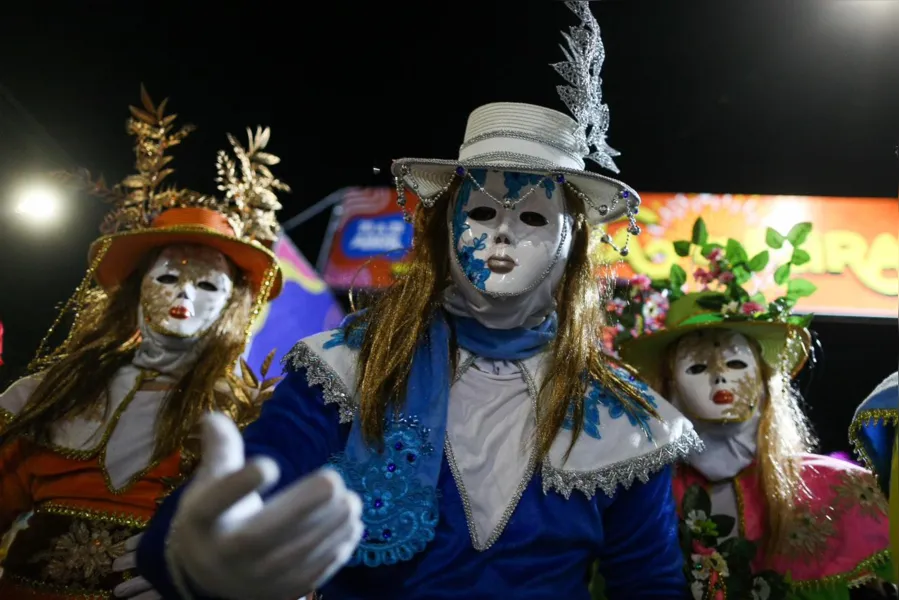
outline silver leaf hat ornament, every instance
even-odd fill
[[[540,175],[564,186],[583,201],[586,208],[585,218],[592,225],[597,226],[626,217],[628,221],[627,238],[640,232],[635,219],[641,199],[636,191],[621,181],[587,170],[585,161],[589,160],[614,173],[619,171],[612,158],[619,155],[606,141],[609,124],[609,109],[602,101],[600,72],[605,56],[599,26],[586,1],[569,1],[564,3],[581,21],[563,35],[565,42],[562,48],[566,61],[551,65],[568,84],[556,86],[559,96],[573,116],[532,104],[504,102],[487,104],[475,109],[469,116],[463,142],[457,160],[406,158],[396,160],[392,166],[400,206],[405,210],[407,188],[416,194],[425,208],[430,208],[450,189],[454,182],[468,178],[482,193],[508,208],[514,206],[515,200],[495,198],[486,192],[469,171],[478,169],[519,172]],[[612,246],[623,255],[627,255],[627,241],[620,249],[604,231],[600,240]]]

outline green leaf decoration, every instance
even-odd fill
[[[786,237],[793,247],[795,248],[803,244],[812,230],[812,223],[808,222],[802,222],[804,223],[799,223],[793,226]]]
[[[673,264],[670,269],[669,277],[672,288],[680,289],[686,282],[687,276],[685,270],[679,265]]]
[[[806,251],[799,248],[794,248],[790,262],[792,264],[797,266],[805,264],[810,261],[810,254]]]
[[[725,294],[715,294],[710,294],[697,299],[697,305],[708,310],[719,311],[728,302]]]
[[[694,511],[701,511],[708,517],[711,513],[711,501],[707,492],[700,485],[691,485],[685,492],[682,501],[683,512],[685,516]]]
[[[733,531],[736,521],[734,517],[722,514],[717,515],[712,515],[711,520],[716,526],[718,537],[726,537]]]
[[[767,266],[770,256],[768,250],[764,250],[753,257],[749,260],[748,265],[749,270],[753,272],[760,272]]]
[[[814,318],[814,314],[807,314],[805,315],[792,315],[788,317],[787,322],[793,325],[804,328],[809,326]]]
[[[766,299],[763,293],[760,292],[755,294],[750,297],[750,301],[763,305],[767,304],[766,303]]]
[[[766,231],[766,242],[768,246],[774,249],[779,249],[782,247],[785,240],[784,236],[769,226]]]
[[[718,549],[721,554],[726,556],[730,559],[734,559],[738,562],[750,562],[754,559],[756,551],[756,546],[750,541],[742,538],[734,537],[728,539],[721,543]]]
[[[732,263],[739,263],[748,261],[748,256],[741,243],[733,239],[728,239],[727,241],[725,253],[728,260]]]
[[[751,271],[741,265],[738,265],[733,268],[733,273],[735,278],[735,282],[739,285],[742,285],[749,281],[752,277]]]
[[[740,286],[735,286],[731,291],[732,295],[736,297],[740,303],[744,303],[750,301],[750,295],[745,289]]]
[[[790,263],[786,263],[777,268],[774,274],[774,280],[778,285],[782,285],[786,283],[790,276],[791,268]]]
[[[708,235],[707,229],[703,219],[700,216],[695,222],[692,229],[692,243],[701,246],[705,245],[707,243]]]
[[[685,257],[689,256],[691,247],[691,241],[682,240],[680,241],[675,241],[673,244],[676,254],[681,257]]]
[[[793,279],[788,283],[787,290],[787,296],[792,299],[797,299],[810,296],[817,290],[817,286],[808,280],[802,279]]]
[[[701,254],[704,258],[708,259],[712,252],[717,249],[724,250],[724,248],[721,244],[715,243],[709,243],[702,246]]]

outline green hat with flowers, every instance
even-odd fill
[[[681,257],[691,257],[698,263],[700,256],[708,262],[707,266],[697,266],[692,277],[702,289],[687,292],[687,273],[679,264],[672,265],[667,279],[652,280],[642,274],[632,277],[628,285],[618,287],[609,307],[617,318],[615,343],[623,359],[651,381],[657,381],[663,365],[662,357],[667,349],[683,336],[695,331],[713,328],[725,328],[742,334],[758,344],[762,360],[775,369],[783,368],[792,375],[796,375],[808,359],[812,339],[807,328],[813,315],[795,315],[791,312],[799,299],[813,294],[818,288],[808,280],[791,277],[792,267],[807,263],[810,255],[801,248],[812,229],[811,223],[798,223],[786,236],[771,228],[766,229],[766,242],[770,249],[781,249],[788,243],[792,249],[790,260],[778,266],[774,273],[775,283],[786,287],[785,293],[768,303],[762,293],[751,294],[744,286],[769,267],[770,252],[766,249],[750,258],[741,243],[730,238],[724,246],[709,242],[705,224],[700,217],[693,226],[692,239],[674,242],[675,253]]]

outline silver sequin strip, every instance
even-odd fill
[[[305,368],[308,386],[321,386],[325,404],[337,403],[339,409],[339,423],[352,423],[357,411],[357,404],[353,395],[349,393],[343,381],[333,368],[329,365],[303,342],[299,342],[294,347],[282,360],[282,365],[287,369],[294,372]]]
[[[650,476],[669,465],[680,461],[692,452],[703,449],[703,444],[696,432],[691,430],[681,437],[650,453],[619,462],[595,471],[567,471],[553,467],[548,460],[544,462],[542,472],[544,494],[553,489],[569,499],[573,490],[579,490],[589,498],[593,496],[598,488],[611,498],[618,486],[628,490],[636,479],[646,484]]]

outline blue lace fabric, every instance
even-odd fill
[[[390,416],[386,421],[382,448],[372,448],[364,441],[359,420],[354,420],[346,449],[331,460],[331,464],[342,476],[348,488],[357,492],[362,498],[364,531],[363,538],[348,564],[376,567],[409,560],[423,549],[434,537],[439,518],[436,490],[442,458],[449,390],[448,373],[449,355],[449,326],[443,318],[434,320],[427,339],[416,349],[407,395],[404,414]],[[354,324],[359,314],[348,316],[323,347],[327,349],[343,345],[355,350],[361,348],[366,329],[365,323]],[[443,378],[448,379],[445,385],[433,385]]]
[[[649,426],[650,414],[640,406],[630,404],[625,402],[615,390],[609,390],[595,381],[591,381],[588,385],[587,393],[584,400],[584,416],[583,431],[589,436],[595,439],[601,439],[600,427],[601,423],[600,406],[605,407],[612,419],[618,419],[625,415],[632,426],[640,428],[648,438],[652,441],[652,434]],[[645,401],[655,408],[658,406],[648,385],[624,370],[616,366],[609,366],[616,378],[638,389]],[[563,428],[570,431],[574,429],[574,405],[570,404],[563,424]]]
[[[434,449],[429,439],[429,431],[414,417],[401,416],[387,423],[385,431],[383,453],[362,464],[347,459],[346,454],[336,458],[333,465],[340,472],[348,486],[359,493],[362,498],[364,530],[361,544],[349,562],[350,567],[362,564],[371,567],[390,565],[409,560],[434,539],[438,518],[436,490],[423,484],[418,476],[417,466],[421,459],[434,455]]]

